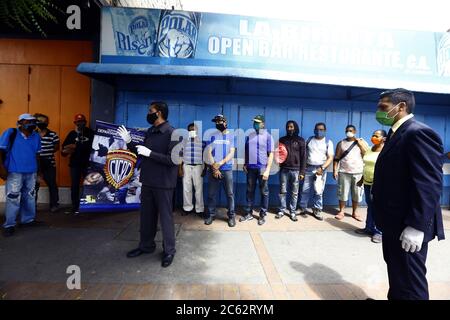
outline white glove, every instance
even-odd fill
[[[137,145],[136,147],[137,149],[137,153],[140,155],[147,157],[149,157],[151,153],[151,150],[146,147],[141,145]]]
[[[421,249],[424,237],[424,232],[421,231],[413,228],[409,226],[407,226],[403,231],[400,237],[400,239],[402,242],[402,247],[406,252],[410,252],[412,253],[420,251]]]
[[[117,133],[127,144],[131,142],[132,139],[131,138],[130,132],[122,125],[117,129]]]

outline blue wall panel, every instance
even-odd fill
[[[285,135],[285,122],[291,118],[299,123],[302,136],[306,139],[312,135],[315,123],[324,121],[327,125],[327,137],[333,141],[334,146],[345,137],[345,126],[351,122],[357,127],[358,135],[362,137],[369,143],[372,132],[382,127],[375,119],[376,101],[349,101],[337,91],[332,92],[322,89],[324,93],[323,98],[301,98],[274,96],[278,93],[286,94],[293,91],[295,86],[284,85],[277,91],[277,84],[273,83],[270,90],[264,90],[264,86],[259,82],[256,87],[248,83],[240,87],[230,82],[228,86],[234,88],[233,94],[227,92],[216,79],[204,80],[198,85],[187,83],[192,94],[175,79],[171,80],[165,79],[154,87],[141,82],[136,88],[130,82],[119,83],[116,95],[116,123],[124,123],[130,126],[147,127],[146,116],[149,102],[155,100],[163,100],[168,102],[170,107],[169,121],[176,127],[186,128],[188,123],[198,120],[202,121],[202,131],[215,127],[211,120],[217,113],[222,113],[227,117],[230,128],[241,128],[245,130],[252,128],[252,118],[260,113],[265,115],[268,130],[278,128],[280,136]],[[433,127],[442,137],[446,151],[450,151],[450,106],[417,104],[416,119],[424,122]],[[245,203],[246,193],[246,175],[241,171],[234,171],[236,204],[241,205]],[[324,201],[328,205],[337,205],[336,184],[329,171]],[[279,174],[270,176],[270,206],[278,206]],[[446,175],[444,181],[445,188],[441,203],[448,205],[450,189],[450,176]],[[312,91],[305,91],[303,95],[312,94],[319,96],[319,86],[312,86]],[[227,202],[222,189],[218,203],[223,206]],[[207,197],[207,180],[205,176],[205,204]],[[181,202],[181,190],[178,190],[178,201]],[[262,96],[248,91],[263,92]],[[255,203],[259,203],[259,194]]]

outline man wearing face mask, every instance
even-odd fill
[[[265,119],[263,115],[257,115],[253,120],[253,126],[255,131],[250,133],[246,138],[245,143],[245,163],[243,168],[247,175],[247,205],[245,209],[245,215],[239,219],[242,222],[252,220],[254,215],[252,215],[255,193],[256,184],[258,180],[260,191],[261,201],[261,205],[258,222],[258,225],[264,225],[269,203],[269,188],[268,181],[274,154],[273,153],[274,144],[271,136],[265,128]]]
[[[133,258],[145,254],[153,253],[156,248],[155,239],[159,215],[163,241],[163,255],[161,264],[163,268],[170,266],[176,253],[175,244],[175,231],[173,215],[173,196],[177,181],[177,166],[172,155],[173,148],[177,145],[179,141],[172,141],[172,134],[174,129],[168,122],[169,109],[165,102],[157,101],[151,102],[147,116],[147,121],[151,126],[147,131],[142,145],[137,145],[132,139],[129,131],[122,125],[118,130],[118,135],[127,143],[127,147],[141,158],[141,165],[140,182],[142,183],[141,194],[140,225],[140,240],[139,247],[128,252],[126,257]]]
[[[364,167],[363,157],[365,153],[369,148],[368,144],[361,138],[356,139],[356,127],[352,125],[348,125],[346,128],[346,134],[347,138],[339,142],[336,147],[333,169],[333,176],[338,182],[339,213],[334,217],[339,220],[343,219],[345,215],[344,211],[349,192],[351,191],[352,203],[352,217],[358,221],[362,221],[362,219],[357,213],[358,206],[362,199],[363,189],[356,184],[361,180],[363,172],[363,165]]]
[[[38,113],[34,115],[37,121],[38,132],[41,137],[41,149],[39,158],[40,160],[39,176],[40,174],[48,187],[49,193],[49,206],[50,212],[56,212],[59,208],[59,201],[58,188],[56,180],[56,163],[54,154],[60,149],[60,141],[58,135],[52,130],[48,129],[49,119],[46,115]],[[37,179],[36,188],[36,198],[37,200],[40,186],[39,179]]]
[[[5,221],[3,225],[5,237],[14,235],[17,215],[20,213],[21,220],[20,225],[25,226],[32,226],[38,224],[35,220],[36,213],[35,200],[36,195],[35,188],[36,179],[38,168],[38,154],[41,148],[41,137],[35,132],[36,126],[36,119],[30,114],[23,114],[18,117],[17,128],[11,128],[5,131],[0,138],[0,178],[6,181],[5,191],[6,193],[6,200]]]
[[[289,120],[286,124],[286,131],[287,135],[279,139],[280,143],[284,144],[287,150],[287,156],[285,161],[280,164],[280,191],[279,195],[280,203],[280,207],[276,217],[278,219],[282,218],[286,213],[289,214],[291,220],[295,222],[298,221],[296,214],[296,210],[299,187],[299,181],[304,179],[306,163],[306,151],[305,142],[303,138],[299,136],[299,128],[297,122],[293,120]],[[287,208],[286,198],[288,189],[291,189],[289,207]]]
[[[182,157],[183,161],[179,167],[179,174],[182,178],[183,184],[183,215],[186,215],[194,211],[194,206],[192,200],[194,194],[192,189],[194,188],[195,194],[195,212],[203,217],[204,212],[203,189],[203,178],[205,174],[205,167],[203,161],[203,150],[205,145],[197,133],[198,129],[194,123],[188,124],[188,138],[183,142]]]
[[[306,145],[306,171],[300,199],[300,214],[306,216],[306,209],[312,193],[313,193],[312,202],[313,207],[312,210],[315,218],[322,221],[323,219],[322,211],[323,207],[323,196],[324,188],[321,190],[315,190],[314,186],[316,179],[321,179],[323,185],[325,185],[327,175],[326,168],[333,162],[334,152],[333,142],[326,138],[326,127],[325,123],[316,123],[314,131],[314,136],[308,138]]]
[[[211,136],[210,142],[206,151],[208,161],[210,165],[210,169],[208,181],[208,214],[205,220],[205,224],[208,225],[212,224],[215,219],[216,211],[216,198],[221,182],[223,183],[224,190],[227,197],[228,211],[228,227],[235,227],[235,211],[233,187],[233,159],[236,147],[236,139],[234,133],[227,129],[227,119],[221,114],[217,114],[212,120],[216,125],[217,132]]]
[[[89,164],[89,160],[94,136],[94,132],[86,126],[87,122],[86,117],[82,114],[77,114],[74,118],[75,130],[70,131],[64,141],[62,147],[62,156],[70,155],[69,165],[71,178],[71,197],[72,207],[71,211],[66,213],[79,214],[80,192],[80,180],[86,176]]]
[[[376,226],[383,232],[382,246],[384,259],[387,265],[389,281],[388,299],[429,300],[428,286],[426,275],[426,261],[429,242],[437,236],[438,240],[444,239],[444,233],[440,199],[443,186],[443,147],[442,140],[436,132],[426,125],[414,119],[415,98],[412,92],[401,88],[382,92],[377,107],[376,118],[382,125],[391,126],[385,145],[376,162],[372,190]]]

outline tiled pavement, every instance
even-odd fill
[[[160,268],[160,257],[158,253],[129,260],[125,256],[126,251],[136,246],[138,238],[138,213],[83,214],[77,217],[39,212],[38,218],[46,222],[46,226],[20,230],[11,238],[0,238],[0,299],[193,299],[197,300],[214,299],[265,299],[364,299],[368,297],[376,299],[385,299],[387,291],[387,278],[380,245],[371,243],[369,238],[356,235],[353,230],[364,225],[349,217],[340,222],[333,218],[334,210],[329,208],[324,221],[318,221],[311,216],[301,217],[295,224],[286,217],[277,221],[272,214],[264,226],[258,226],[255,220],[238,225],[230,230],[225,221],[219,219],[209,226],[204,225],[201,219],[193,215],[185,217],[176,212],[177,238],[177,253],[173,265],[167,269]],[[450,243],[433,241],[430,245],[428,268],[431,299],[450,299]],[[68,290],[66,286],[66,267],[71,264],[79,265],[82,271],[82,290]],[[446,229],[450,229],[450,211],[444,210],[444,221]]]

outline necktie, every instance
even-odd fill
[[[393,128],[391,128],[388,133],[388,135],[386,139],[386,142],[384,143],[388,143],[394,133],[395,132],[391,129]]]

